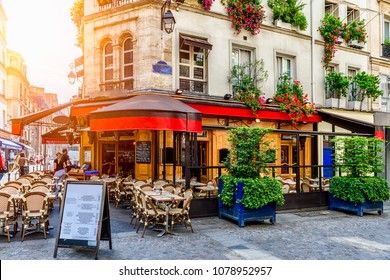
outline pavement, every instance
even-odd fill
[[[145,237],[141,238],[141,231],[137,234],[133,226],[129,224],[131,211],[127,204],[122,204],[116,209],[113,203],[110,203],[110,215],[112,238],[112,249],[109,249],[109,242],[104,240],[100,241],[99,260],[390,260],[390,202],[385,202],[384,214],[380,215],[376,213],[368,213],[361,217],[349,212],[332,211],[325,209],[311,209],[307,211],[281,212],[277,213],[277,222],[273,225],[267,222],[257,222],[249,223],[244,227],[238,227],[236,222],[224,218],[212,217],[191,219],[195,233],[181,225],[175,226],[175,231],[179,235],[166,235],[158,238],[158,233],[150,229],[146,230]],[[0,260],[54,260],[53,255],[55,245],[59,212],[59,207],[56,203],[50,218],[50,224],[54,227],[45,241],[43,234],[27,235],[22,243],[19,232],[8,243],[6,237],[0,235]],[[94,260],[94,251],[72,247],[70,248],[58,248],[57,260]]]

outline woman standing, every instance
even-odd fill
[[[54,178],[56,178],[56,180],[55,184],[56,186],[55,195],[56,199],[60,190],[60,186],[59,185],[62,181],[65,173],[63,163],[61,162],[62,156],[63,155],[59,152],[56,153],[56,158],[53,163],[54,164],[54,168],[53,170],[54,174]]]
[[[3,158],[2,152],[0,152],[0,181],[1,181],[3,177],[5,172],[6,172],[6,170]]]

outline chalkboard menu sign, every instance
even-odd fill
[[[65,186],[64,198],[60,213],[60,220],[55,247],[54,256],[56,259],[58,247],[85,247],[97,250],[95,257],[97,260],[100,240],[109,240],[110,249],[112,248],[111,241],[111,235],[109,215],[108,195],[106,190],[107,186],[103,182],[93,181],[68,181]]]
[[[136,163],[151,163],[151,141],[137,141],[136,144]]]

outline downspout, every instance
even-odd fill
[[[315,0],[311,0],[310,3],[310,17],[311,35],[311,94],[311,103],[315,103],[315,99],[314,80],[314,50],[315,42],[314,37],[313,14],[313,1]]]

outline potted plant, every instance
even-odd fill
[[[365,137],[356,136],[352,137],[338,137],[332,140],[335,145],[335,151],[334,155],[336,168],[338,167],[344,176],[334,177],[330,179],[330,204],[329,206],[330,210],[338,209],[356,212],[361,217],[365,211],[377,211],[381,215],[383,211],[383,202],[390,198],[389,190],[387,181],[383,178],[371,175],[383,172],[384,163],[382,154],[383,152],[382,146],[384,141],[373,137]]]
[[[232,21],[232,28],[234,28],[238,35],[242,29],[249,31],[252,35],[256,35],[260,33],[262,23],[265,18],[265,11],[261,4],[261,0],[221,0],[221,2],[226,8],[229,17]]]
[[[365,26],[365,21],[364,19],[358,22],[354,21],[348,24],[344,24],[344,27],[346,31],[345,34],[345,40],[348,44],[348,46],[355,48],[361,49],[363,48],[365,43],[366,43],[366,38],[367,34]]]
[[[277,86],[277,90],[273,98],[274,102],[279,105],[282,110],[288,113],[293,123],[295,123],[302,119],[303,115],[309,117],[314,113],[315,109],[315,105],[309,102],[308,101],[308,94],[303,92],[303,87],[299,80],[294,80],[292,82],[290,77],[286,72],[279,77],[279,82]]]
[[[348,93],[350,82],[349,78],[342,73],[334,71],[330,71],[325,77],[325,97],[326,95],[325,106],[333,108],[345,108],[345,99],[341,99],[342,97],[346,97]]]
[[[363,71],[357,74],[353,77],[351,82],[350,99],[348,102],[348,108],[355,110],[368,110],[368,103],[363,101],[367,98],[371,98],[374,102],[378,97],[383,95],[383,91],[380,88],[380,79],[378,75],[374,75],[368,74]]]
[[[274,25],[282,27],[291,29],[291,26],[297,28],[301,30],[306,30],[308,25],[307,20],[302,10],[306,4],[303,3],[297,0],[268,0],[268,6],[272,9],[273,15],[273,21]],[[290,25],[290,27],[283,24],[284,22]]]
[[[384,43],[382,45],[382,56],[385,57],[389,58],[390,56],[390,38],[386,38],[384,41]]]
[[[225,165],[228,174],[221,176],[219,183],[218,214],[220,218],[227,217],[237,221],[239,226],[244,226],[246,221],[261,221],[269,219],[271,223],[276,223],[276,205],[284,205],[284,200],[281,185],[275,178],[266,176],[267,172],[266,168],[267,162],[275,162],[275,152],[269,152],[271,143],[267,138],[267,134],[273,130],[268,129],[243,127],[230,130],[229,141],[230,145],[229,152]]]
[[[340,19],[330,14],[326,14],[324,18],[321,22],[321,24],[318,30],[323,38],[324,42],[324,55],[322,61],[326,70],[329,68],[329,63],[332,61],[336,51],[335,45],[341,43],[340,38],[344,37],[345,33],[345,30],[342,23]]]
[[[228,78],[229,83],[233,85],[234,99],[240,101],[244,103],[251,108],[254,114],[263,107],[260,100],[262,93],[261,84],[266,81],[268,77],[268,73],[265,69],[263,60],[258,60],[252,63],[251,62],[233,66],[229,77]]]

